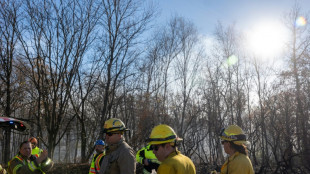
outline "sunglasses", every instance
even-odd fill
[[[110,132],[106,133],[106,135],[111,136],[114,134],[120,134],[118,133],[113,133]]]
[[[158,151],[158,150],[160,146],[161,145],[151,145],[150,148],[150,150]]]
[[[229,142],[227,141],[221,141],[222,146],[225,142]]]
[[[151,150],[158,151],[160,147],[160,146],[164,146],[166,144],[160,144],[158,145],[151,145],[149,150]]]

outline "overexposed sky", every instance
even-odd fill
[[[196,26],[200,34],[212,34],[216,25],[218,21],[222,22],[225,25],[229,25],[235,23],[238,28],[243,29],[250,28],[255,25],[256,21],[269,20],[280,20],[285,12],[289,12],[294,5],[296,0],[156,0],[161,10],[161,13],[158,22],[161,23],[169,20],[172,16],[176,14],[185,18],[193,22]],[[310,0],[297,0],[301,7],[303,11],[308,12],[310,11]]]
[[[284,50],[284,46],[287,41],[289,33],[283,23],[285,14],[288,14],[297,3],[300,7],[300,12],[309,14],[310,10],[310,0],[155,0],[160,10],[160,15],[156,21],[158,25],[164,24],[175,15],[183,17],[187,20],[193,22],[198,31],[199,35],[209,40],[214,33],[218,22],[222,23],[224,27],[234,24],[236,30],[244,34],[246,38],[246,42],[243,44],[247,45],[247,50],[266,60],[280,56]],[[301,27],[309,25],[309,21],[303,21],[308,16],[301,16],[302,20],[305,24],[300,26]]]

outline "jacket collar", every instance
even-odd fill
[[[168,155],[166,159],[164,160],[169,159],[175,156],[180,154],[180,151],[176,149],[174,150],[176,151],[174,151]]]
[[[229,161],[231,161],[235,159],[239,154],[240,154],[237,150],[233,155],[229,157]]]

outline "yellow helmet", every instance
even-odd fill
[[[126,128],[123,122],[119,119],[116,118],[112,118],[110,119],[106,121],[105,120],[103,132],[105,133],[122,132],[129,130],[129,129]]]
[[[164,124],[162,124],[153,128],[153,129],[150,136],[147,140],[149,145],[154,145],[158,144],[171,143],[177,141],[182,141],[182,139],[178,137],[177,136],[173,129],[169,126]]]
[[[245,135],[240,127],[236,125],[231,125],[226,128],[227,129],[222,129],[221,134],[220,132],[220,137],[222,140],[229,141],[233,142],[233,143],[238,145],[247,144],[248,142],[246,140],[246,135]]]

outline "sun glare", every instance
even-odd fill
[[[279,23],[271,23],[266,22],[258,24],[257,24],[254,28],[247,33],[247,39],[249,51],[264,60],[269,60],[274,58],[279,55],[283,51],[285,42],[286,42],[288,34],[287,33],[284,26]]]

